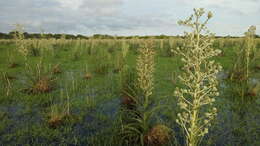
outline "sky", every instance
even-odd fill
[[[211,32],[215,33],[217,35],[223,35],[241,36],[251,25],[255,25],[257,28],[256,34],[260,34],[260,0],[0,0],[0,32],[9,32],[14,28],[13,24],[19,23],[24,25],[27,32],[39,32],[43,29],[47,33],[64,33],[90,35],[97,34],[122,35],[128,36],[129,35],[182,35],[184,30],[188,30],[184,27],[177,25],[177,20],[183,20],[191,15],[193,11],[193,8],[203,8],[207,11],[211,11],[214,16],[209,22],[208,26]]]

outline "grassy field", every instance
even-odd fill
[[[147,41],[138,39],[130,40],[42,40],[25,40],[25,44],[37,44],[29,46],[29,52],[26,58],[18,51],[14,41],[1,41],[0,46],[0,140],[0,145],[96,145],[120,145],[123,139],[120,130],[122,123],[122,117],[121,113],[123,96],[122,92],[125,82],[129,83],[136,78],[125,79],[124,72],[136,72],[136,60],[142,43]],[[230,74],[235,73],[234,66],[238,58],[237,54],[243,45],[243,38],[235,39],[217,39],[212,47],[222,49],[222,54],[213,58],[223,66],[223,70],[218,74],[220,96],[216,98],[215,104],[218,110],[217,116],[209,129],[209,133],[202,139],[201,145],[260,145],[260,96],[259,92],[260,76],[260,56],[250,63],[250,87],[254,91],[247,93],[252,95],[241,98],[236,92],[240,88],[236,81],[231,81]],[[153,48],[156,53],[154,61],[155,68],[154,75],[154,87],[150,106],[162,106],[149,119],[149,128],[159,124],[167,126],[171,130],[170,139],[167,145],[184,145],[184,135],[180,126],[176,123],[177,115],[180,111],[177,100],[173,94],[176,88],[182,86],[177,76],[183,72],[180,56],[171,51],[182,45],[182,39],[171,39],[167,40],[152,40],[154,44]],[[256,39],[256,56],[260,54],[260,41]]]

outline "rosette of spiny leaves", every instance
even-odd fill
[[[183,21],[179,21],[180,26],[181,25],[190,27],[193,30],[190,32],[185,32],[185,42],[183,47],[177,49],[176,53],[182,56],[182,61],[184,64],[183,68],[184,72],[179,78],[182,84],[183,84],[182,88],[177,88],[175,92],[175,96],[178,97],[178,104],[181,108],[182,112],[178,114],[178,118],[176,121],[184,130],[186,137],[186,141],[187,145],[192,146],[198,145],[202,137],[208,132],[208,128],[216,115],[217,109],[213,105],[215,97],[219,95],[217,88],[218,83],[217,76],[218,72],[223,68],[218,64],[211,58],[221,53],[221,51],[212,48],[213,39],[214,35],[210,33],[206,26],[208,20],[212,17],[212,13],[208,12],[206,19],[202,18],[205,13],[204,9],[200,8],[201,9],[194,9],[194,14],[190,16],[187,20]],[[201,23],[201,19],[205,20]]]

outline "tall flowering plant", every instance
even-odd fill
[[[185,42],[183,47],[177,49],[176,53],[182,56],[182,61],[184,64],[183,68],[184,72],[179,78],[183,85],[181,88],[177,88],[175,92],[175,96],[178,97],[178,104],[182,111],[183,112],[178,113],[178,118],[176,121],[184,130],[186,138],[186,144],[189,146],[193,146],[198,145],[200,141],[207,132],[208,134],[208,128],[211,124],[211,122],[217,114],[217,109],[213,105],[216,96],[220,96],[217,88],[218,84],[217,75],[222,68],[221,65],[218,64],[211,58],[221,53],[221,51],[217,49],[213,49],[211,46],[213,42],[214,34],[210,33],[206,26],[210,18],[212,18],[212,13],[208,12],[206,19],[201,18],[205,15],[205,10],[201,8],[199,9],[194,9],[194,14],[190,16],[187,20],[179,21],[179,25],[187,26],[191,28],[192,32],[185,32]]]

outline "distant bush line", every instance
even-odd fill
[[[174,36],[161,35],[153,36],[141,36],[135,35],[137,36],[115,36],[103,34],[95,34],[91,36],[86,36],[78,34],[78,35],[69,34],[65,34],[67,40],[68,39],[134,39],[132,38],[147,39],[151,38],[156,39],[162,39],[177,38],[181,38],[184,36],[178,36],[180,35]],[[42,38],[42,35],[41,33],[32,33],[24,32],[24,35],[25,39],[37,39]],[[0,32],[0,39],[11,39],[15,38],[13,37],[15,32],[13,30],[12,32],[6,33],[4,33]],[[64,34],[46,33],[43,35],[45,39],[46,38],[53,38],[60,39]],[[240,38],[237,36],[214,36],[217,38]],[[259,38],[260,38],[260,35],[257,35],[254,37]]]

